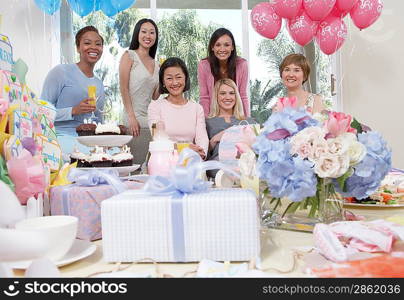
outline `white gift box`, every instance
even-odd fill
[[[200,261],[204,259],[219,261],[247,261],[259,256],[260,248],[259,232],[260,226],[258,207],[256,197],[252,191],[240,189],[211,189],[207,192],[186,195],[181,199],[175,199],[169,196],[148,196],[140,191],[132,190],[121,193],[103,201],[101,205],[102,236],[104,260],[108,262],[130,262],[148,258],[161,262],[183,262]]]

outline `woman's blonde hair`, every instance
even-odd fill
[[[212,98],[210,112],[208,118],[211,118],[219,116],[220,110],[220,108],[218,102],[218,98],[220,87],[224,84],[234,89],[236,101],[234,108],[233,109],[233,115],[236,119],[240,120],[244,120],[245,118],[244,112],[242,104],[241,99],[237,86],[233,80],[226,78],[218,80],[215,84],[214,88],[214,92]]]

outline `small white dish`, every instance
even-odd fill
[[[135,164],[131,166],[114,167],[96,168],[86,167],[88,168],[78,168],[76,169],[85,170],[90,170],[94,169],[101,170],[117,170],[119,174],[119,176],[128,176],[129,174],[130,173],[138,169],[140,166],[139,164]]]
[[[79,136],[77,137],[77,141],[86,146],[91,147],[97,146],[108,147],[120,147],[128,143],[132,140],[133,136],[129,135],[94,135],[92,136]]]
[[[59,267],[64,266],[82,259],[88,257],[96,251],[97,246],[88,241],[76,239],[73,244],[71,248],[65,256],[55,262],[56,266]],[[27,269],[33,261],[29,260],[27,261],[19,261],[7,263],[10,268],[17,269]]]

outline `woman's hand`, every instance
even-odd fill
[[[225,130],[223,130],[221,131],[215,135],[210,139],[209,143],[212,149],[217,143],[219,143],[223,135]]]
[[[203,148],[195,144],[190,144],[189,148],[194,151],[196,152],[200,155],[202,159],[205,159],[206,157],[205,150],[204,152]]]
[[[82,100],[78,105],[73,107],[72,110],[72,115],[78,115],[88,113],[90,113],[96,110],[96,106],[90,103],[95,100],[91,98],[87,98],[87,99]]]
[[[135,117],[133,116],[131,117],[129,117],[129,130],[131,134],[135,137],[139,136],[140,132],[140,127],[139,123]]]

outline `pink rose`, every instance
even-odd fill
[[[276,111],[279,112],[288,107],[297,108],[297,105],[298,101],[297,97],[281,97],[283,98],[279,98],[277,103],[276,106]]]
[[[330,112],[328,116],[328,120],[325,122],[324,126],[325,128],[328,132],[326,138],[334,138],[346,132],[350,132],[356,134],[356,130],[355,129],[350,127],[351,122],[352,118],[350,115],[342,113],[343,112]]]

